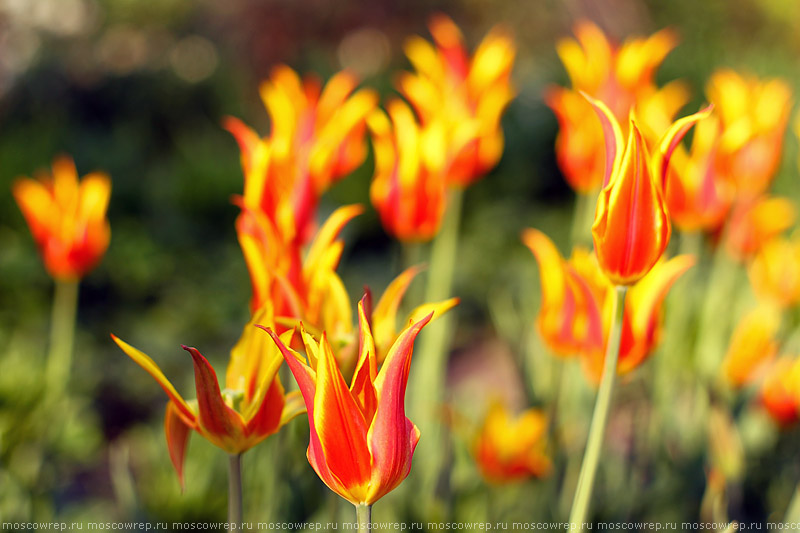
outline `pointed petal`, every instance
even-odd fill
[[[682,118],[674,122],[662,138],[659,148],[661,162],[658,168],[659,183],[661,184],[662,191],[666,190],[666,183],[670,159],[675,149],[692,126],[700,120],[709,116],[713,109],[714,105],[710,104],[699,112]]]
[[[192,410],[159,368],[151,358],[142,352],[126,343],[111,333],[111,337],[118,346],[132,359],[155,379],[175,405],[176,408],[186,421],[196,421],[196,416]]]
[[[423,269],[419,266],[411,266],[404,271],[391,282],[382,295],[371,316],[371,325],[377,346],[385,352],[394,340],[396,333],[396,317],[400,303],[410,284],[418,273]]]
[[[183,471],[184,459],[190,435],[191,427],[186,424],[180,413],[178,408],[174,402],[169,401],[166,408],[164,427],[170,458],[178,476],[182,492],[185,487]]]
[[[314,424],[328,468],[355,497],[365,492],[369,482],[371,459],[367,443],[368,425],[356,401],[345,383],[324,333],[320,343],[320,358],[317,369],[317,386],[314,402]]]
[[[369,424],[373,418],[376,406],[376,394],[373,383],[377,374],[377,361],[375,344],[364,309],[364,303],[367,297],[365,295],[358,304],[359,324],[359,358],[352,379],[350,390]]]
[[[244,439],[245,428],[242,418],[237,412],[226,405],[221,395],[219,384],[214,370],[205,358],[199,351],[192,347],[182,346],[192,357],[194,364],[198,406],[198,422],[203,435],[216,445],[231,453],[239,453],[244,450],[239,448]]]
[[[262,396],[259,403],[255,404],[258,408],[249,418],[245,418],[245,432],[246,436],[251,438],[255,437],[252,441],[253,446],[262,439],[276,432],[280,428],[280,424],[285,403],[283,386],[278,378],[275,376],[270,382],[266,391]]]
[[[325,252],[334,242],[345,225],[353,218],[363,212],[364,208],[359,204],[344,206],[339,208],[331,214],[317,234],[310,247],[308,254],[304,263],[304,275],[306,275],[316,267],[318,261],[323,257]]]
[[[624,146],[622,132],[619,124],[613,114],[605,104],[598,100],[591,98],[587,93],[580,92],[593,107],[601,123],[604,135],[606,158],[603,187],[607,186],[612,176],[617,174],[622,158]]]
[[[375,382],[375,386],[378,396],[378,406],[368,435],[370,451],[372,455],[372,476],[367,503],[371,504],[396,487],[409,474],[413,453],[419,438],[419,430],[405,415],[405,396],[414,342],[420,330],[431,320],[434,315],[430,314],[421,320],[407,327],[400,335],[390,350]]]

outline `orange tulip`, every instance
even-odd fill
[[[448,163],[447,184],[458,186],[466,186],[480,178],[497,164],[502,153],[504,141],[500,121],[503,111],[515,94],[510,82],[510,74],[515,54],[514,43],[506,31],[495,28],[489,33],[470,58],[466,49],[462,33],[449,17],[439,14],[431,19],[429,27],[435,42],[435,47],[420,37],[413,37],[406,43],[405,51],[417,73],[403,73],[399,79],[399,89],[415,109],[423,127],[439,122],[444,132],[444,158]]]
[[[749,279],[756,294],[760,299],[773,303],[785,308],[793,306],[800,303],[800,236],[796,236],[790,240],[783,238],[774,238],[763,244],[753,258],[748,268]]]
[[[587,194],[596,190],[603,180],[604,151],[603,131],[591,115],[589,105],[579,93],[583,92],[608,104],[612,113],[623,126],[630,111],[635,109],[648,144],[668,129],[675,114],[688,101],[688,91],[682,83],[675,81],[659,89],[652,80],[659,65],[676,44],[676,38],[671,30],[662,30],[645,39],[639,38],[629,39],[620,46],[614,46],[597,26],[585,20],[575,25],[576,40],[564,39],[558,43],[557,50],[572,83],[572,89],[549,87],[545,94],[545,101],[555,114],[559,123],[559,132],[556,142],[557,161],[568,183],[579,193]]]
[[[540,410],[533,408],[526,410],[513,418],[502,403],[497,402],[491,405],[473,448],[475,460],[482,475],[487,481],[498,483],[521,480],[530,477],[544,477],[551,471],[552,464],[546,453],[546,438],[548,422],[547,416]]]
[[[267,217],[283,241],[304,244],[311,237],[318,198],[332,184],[357,168],[366,157],[367,149],[364,137],[366,116],[377,106],[377,94],[368,88],[353,92],[358,82],[351,73],[339,72],[322,89],[319,80],[310,77],[303,80],[289,67],[281,65],[274,68],[270,79],[261,85],[261,95],[271,119],[272,132],[264,139],[236,118],[227,118],[224,125],[234,136],[240,147],[245,186],[242,204],[249,209],[259,211]]]
[[[610,304],[615,295],[614,287],[601,271],[595,256],[582,248],[575,248],[569,261],[564,260],[550,239],[537,230],[527,229],[522,239],[538,259],[542,289],[542,306],[537,320],[542,337],[554,352],[563,356],[577,355],[582,358],[586,372],[593,381],[599,380],[611,321]],[[630,372],[644,362],[659,342],[661,317],[660,306],[673,283],[695,262],[693,257],[684,254],[667,261],[661,261],[643,278],[629,290],[625,302],[619,358],[617,369],[620,374]]]
[[[170,458],[183,486],[183,461],[191,430],[195,430],[210,442],[230,454],[241,454],[277,431],[290,420],[305,410],[300,394],[296,391],[286,394],[277,373],[283,359],[277,349],[253,326],[257,323],[272,323],[272,310],[267,306],[255,313],[245,328],[240,339],[232,351],[226,375],[225,389],[221,390],[214,369],[197,349],[181,346],[191,354],[194,366],[197,402],[186,402],[151,358],[112,334],[112,338],[123,351],[153,377],[169,397],[164,424]]]
[[[776,336],[780,327],[781,319],[779,312],[772,306],[762,305],[742,317],[734,329],[729,347],[723,363],[723,373],[729,383],[735,387],[740,387],[757,380],[777,353],[778,347]]]
[[[67,155],[55,159],[52,168],[52,175],[39,180],[20,178],[13,183],[12,192],[30,229],[48,272],[55,280],[74,281],[81,279],[100,261],[108,246],[110,238],[110,229],[106,216],[111,188],[110,180],[106,174],[95,172],[87,175],[79,182],[74,162]]]
[[[662,255],[669,241],[671,230],[669,218],[662,195],[671,156],[679,142],[692,125],[710,113],[710,108],[676,121],[664,135],[654,156],[650,157],[643,136],[632,116],[627,144],[623,145],[620,126],[604,103],[588,98],[594,107],[603,127],[606,147],[606,161],[603,185],[598,201],[592,232],[595,250],[601,268],[614,285],[632,285],[648,273]]]
[[[762,385],[761,392],[761,402],[773,419],[782,426],[787,426],[796,422],[800,413],[800,378],[800,358],[780,357],[770,369]]]
[[[395,488],[409,473],[414,450],[419,438],[419,430],[405,415],[404,400],[414,341],[418,333],[432,319],[432,313],[405,328],[391,347],[379,371],[374,341],[362,300],[359,304],[359,354],[357,367],[349,387],[337,365],[327,337],[324,332],[318,342],[301,328],[307,359],[292,349],[269,328],[263,328],[270,334],[286,360],[299,386],[306,404],[310,429],[310,441],[307,454],[309,462],[320,478],[332,491],[356,505],[370,505]]]
[[[438,232],[444,214],[446,186],[445,133],[440,121],[424,128],[418,125],[412,112],[406,104],[399,100],[389,101],[387,108],[391,122],[382,111],[375,111],[368,117],[368,125],[372,133],[375,153],[375,173],[370,190],[370,197],[379,214],[384,228],[395,237],[403,241],[426,241],[432,239]]]
[[[727,236],[725,243],[726,251],[736,260],[743,261],[750,258],[757,253],[761,246],[792,226],[796,217],[796,210],[792,201],[786,198],[765,196],[740,200],[732,209],[728,223]]]
[[[761,80],[745,77],[731,70],[725,69],[715,72],[711,77],[706,90],[709,100],[717,106],[722,123],[723,131],[720,143],[720,163],[726,174],[735,186],[739,196],[747,199],[763,194],[767,189],[780,163],[784,135],[791,107],[791,90],[785,81],[778,79]]]
[[[683,231],[700,231],[713,232],[721,227],[732,205],[734,189],[718,167],[717,158],[721,130],[718,118],[713,116],[699,122],[696,127],[691,147],[691,151],[688,155],[680,146],[674,153],[668,173],[665,197],[672,223]]]

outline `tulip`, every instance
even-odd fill
[[[753,258],[748,268],[748,275],[756,295],[761,299],[775,304],[784,308],[788,308],[800,303],[800,236],[796,236],[790,240],[783,238],[774,238],[763,244]]]
[[[378,103],[375,91],[364,89],[353,92],[358,82],[349,72],[338,72],[322,89],[319,81],[310,77],[303,80],[289,67],[281,65],[274,68],[270,79],[261,85],[260,92],[271,119],[272,132],[264,139],[238,119],[228,117],[224,124],[239,144],[246,188],[241,203],[248,208],[262,213],[270,220],[283,242],[304,244],[311,238],[318,199],[331,185],[351,172],[363,162],[367,152],[364,136],[366,117]]]
[[[728,382],[735,387],[741,387],[758,379],[768,364],[772,362],[778,350],[778,343],[776,338],[781,322],[781,316],[777,309],[769,305],[761,305],[742,317],[734,329],[728,350],[723,362],[723,373]]]
[[[659,89],[655,85],[653,78],[658,67],[677,42],[674,33],[669,30],[662,30],[645,39],[639,38],[629,39],[619,46],[614,46],[597,26],[586,20],[575,25],[576,40],[564,39],[559,42],[557,50],[571,81],[572,89],[549,87],[545,93],[545,102],[553,110],[559,123],[559,132],[556,142],[557,161],[569,185],[580,194],[593,193],[603,180],[604,151],[603,131],[591,116],[589,105],[579,93],[582,92],[607,103],[615,117],[623,126],[630,111],[635,110],[649,145],[668,129],[675,114],[688,101],[688,89],[680,82],[672,82]]]
[[[764,243],[769,242],[793,225],[796,217],[796,209],[793,202],[787,198],[764,195],[757,198],[741,200],[734,206],[729,218],[725,243],[725,249],[732,258],[739,261],[744,261],[753,257],[759,250]]]
[[[334,492],[357,507],[360,520],[373,503],[392,490],[408,475],[414,450],[419,439],[419,430],[405,415],[404,400],[414,342],[418,332],[432,319],[432,313],[405,328],[391,347],[379,370],[372,330],[364,309],[365,298],[358,304],[359,326],[359,358],[350,385],[346,383],[336,363],[331,346],[325,333],[317,341],[301,328],[306,354],[305,358],[288,346],[287,338],[282,339],[272,330],[263,326],[280,350],[298,384],[306,405],[310,429],[310,440],[307,453],[309,462],[322,481]]]
[[[502,153],[504,142],[500,119],[505,108],[516,93],[509,80],[515,54],[513,41],[506,31],[496,28],[488,34],[470,58],[466,49],[462,33],[449,17],[439,14],[431,19],[429,27],[436,46],[419,37],[413,37],[405,44],[405,51],[417,73],[404,73],[399,79],[399,90],[413,106],[423,127],[440,121],[445,137],[445,158],[448,162],[447,184],[465,187],[484,175],[497,164]]]
[[[75,165],[69,157],[63,155],[54,161],[51,175],[39,180],[20,178],[13,183],[12,192],[30,229],[48,272],[54,279],[64,281],[77,281],[86,275],[101,259],[109,244],[110,230],[106,215],[111,189],[111,184],[107,175],[99,172],[88,174],[79,182]]]
[[[523,240],[538,260],[542,292],[542,304],[537,321],[542,338],[555,353],[564,356],[577,355],[581,357],[588,377],[594,382],[599,382],[611,328],[611,316],[608,312],[615,294],[614,287],[603,274],[594,255],[581,248],[575,248],[570,259],[565,260],[550,239],[539,230],[529,229],[523,233]],[[661,261],[639,282],[629,289],[624,305],[617,373],[626,374],[637,368],[652,354],[660,339],[662,303],[675,281],[693,265],[694,257],[682,255],[666,261]]]
[[[732,70],[722,68],[711,76],[706,92],[709,100],[717,106],[722,123],[723,131],[720,143],[720,162],[725,173],[736,188],[738,197],[749,199],[763,194],[768,188],[780,163],[783,138],[788,121],[791,107],[791,90],[785,81],[778,79],[760,80],[756,78],[743,76]]]
[[[779,425],[786,427],[796,422],[800,413],[800,368],[800,358],[793,358],[784,356],[778,359],[769,370],[761,388],[761,402],[771,416]]]
[[[424,129],[418,125],[411,110],[401,100],[392,100],[387,107],[391,122],[382,111],[375,111],[368,117],[368,126],[372,133],[375,153],[375,173],[370,190],[370,197],[379,214],[384,228],[395,237],[403,241],[428,241],[438,234],[445,208],[446,172],[444,129],[440,120]]]
[[[512,417],[503,404],[498,402],[491,405],[473,447],[474,457],[481,473],[487,481],[498,483],[516,481],[531,477],[544,477],[551,471],[552,464],[546,453],[546,438],[548,422],[547,416],[539,409],[532,408]]]
[[[272,323],[272,312],[268,305],[253,315],[233,349],[226,374],[225,389],[221,390],[214,369],[196,348],[181,346],[191,355],[194,367],[197,402],[188,402],[183,398],[150,357],[112,334],[112,338],[127,355],[153,377],[169,397],[164,424],[170,457],[182,486],[184,456],[192,429],[210,442],[233,456],[243,453],[273,434],[305,409],[298,392],[285,393],[278,374],[282,359],[278,350],[264,339],[254,326],[257,323]]]
[[[711,107],[676,121],[664,135],[654,156],[650,157],[643,136],[632,116],[627,144],[623,145],[621,130],[615,118],[604,104],[587,97],[596,110],[604,131],[606,150],[606,160],[603,186],[598,201],[592,232],[595,250],[601,268],[611,282],[618,286],[630,286],[647,274],[660,258],[669,242],[671,227],[662,192],[666,182],[670,158],[682,138],[692,125],[709,114]]]

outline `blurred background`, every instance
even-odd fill
[[[512,77],[519,93],[502,119],[507,143],[500,165],[465,193],[455,295],[462,297],[448,380],[452,408],[467,419],[480,417],[491,397],[502,396],[516,408],[550,405],[556,368],[532,327],[539,303],[538,266],[518,238],[523,227],[539,227],[567,252],[575,196],[557,168],[553,147],[558,125],[541,96],[548,85],[569,83],[554,48],[580,18],[590,18],[616,40],[672,26],[681,40],[657,73],[658,84],[681,77],[694,90],[683,115],[700,107],[709,73],[723,65],[760,76],[785,78],[800,95],[800,3],[777,0],[707,0],[703,2],[640,0],[441,1],[207,0],[0,0],[0,514],[1,521],[87,520],[222,521],[226,507],[225,455],[200,438],[192,438],[186,461],[187,488],[182,492],[169,460],[162,425],[165,396],[154,381],[113,345],[108,334],[114,332],[151,355],[181,391],[193,396],[192,366],[179,344],[196,346],[221,370],[249,314],[250,283],[233,226],[238,210],[229,199],[243,189],[238,146],[220,124],[225,116],[237,116],[265,135],[270,128],[257,86],[279,62],[325,79],[346,67],[386,98],[397,94],[392,84],[398,71],[410,68],[401,46],[411,34],[430,38],[426,24],[433,13],[445,12],[461,27],[471,48],[497,23],[512,29],[519,50]],[[651,360],[619,386],[594,508],[597,520],[698,520],[709,483],[710,441],[717,439],[724,455],[733,447],[740,474],[728,487],[726,502],[731,517],[746,521],[779,520],[800,478],[797,428],[778,428],[743,399],[734,405],[740,438],[732,446],[724,431],[712,431],[708,439],[676,436],[645,456],[635,450],[635,426],[649,419],[641,407],[653,369]],[[109,214],[113,239],[102,263],[81,284],[70,399],[45,412],[37,406],[47,342],[52,285],[9,188],[14,178],[47,169],[55,155],[72,154],[80,176],[97,169],[110,173],[113,185]],[[551,448],[555,469],[548,478],[504,486],[488,485],[477,475],[462,429],[454,429],[446,508],[438,518],[465,521],[477,519],[565,520],[577,467],[566,459],[582,450],[594,393],[575,362],[561,371],[574,374],[566,404],[570,417],[561,444]],[[253,521],[350,519],[351,508],[328,491],[306,463],[307,423],[300,419],[244,456],[245,518]],[[384,233],[371,206],[345,230],[346,249],[339,271],[355,302],[366,284],[379,293],[402,268],[401,247]],[[347,203],[369,204],[368,190],[373,167],[371,158],[322,197],[321,215]],[[796,138],[789,134],[773,191],[797,198]],[[374,520],[423,520],[401,489],[376,505]],[[675,401],[675,417],[693,418],[698,411]],[[55,420],[67,421],[57,436],[46,430]],[[693,422],[706,428],[708,417]]]

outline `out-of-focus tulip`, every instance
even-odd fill
[[[123,351],[153,377],[169,397],[164,425],[170,456],[180,480],[183,485],[183,461],[191,430],[195,430],[208,441],[230,454],[243,453],[277,431],[290,420],[305,410],[300,392],[285,393],[277,372],[283,359],[277,348],[256,329],[255,324],[272,324],[272,312],[268,306],[255,313],[232,350],[226,376],[225,389],[221,390],[214,369],[196,348],[182,347],[191,354],[194,366],[197,400],[186,402],[151,358],[112,334],[112,338]]]
[[[690,152],[687,154],[680,146],[676,149],[668,173],[665,198],[673,224],[681,230],[689,232],[694,231],[712,232],[720,228],[730,209],[733,199],[734,190],[729,181],[725,179],[717,164],[718,147],[721,131],[717,116],[711,116],[698,123],[695,129]]]
[[[452,20],[441,13],[431,19],[429,26],[435,45],[419,37],[413,37],[405,44],[405,52],[417,72],[401,74],[398,87],[415,109],[423,127],[437,122],[444,131],[445,158],[448,162],[447,183],[451,185],[466,186],[478,179],[496,165],[502,154],[504,140],[500,120],[503,112],[515,93],[510,81],[510,74],[515,54],[513,41],[506,31],[496,28],[487,35],[470,58],[466,49],[462,33]]]
[[[778,197],[763,196],[755,199],[743,200],[734,205],[729,218],[725,246],[726,251],[736,260],[743,261],[753,256],[764,243],[768,242],[793,225],[796,217],[796,210],[792,201],[786,198]]]
[[[756,294],[759,298],[785,308],[793,306],[800,302],[800,235],[791,239],[781,238],[774,238],[763,244],[753,258],[748,268],[749,278]]]
[[[100,261],[108,246],[110,238],[110,229],[106,215],[112,184],[106,174],[98,172],[90,173],[79,181],[75,165],[71,158],[63,156],[56,159],[52,166],[52,175],[44,176],[40,179],[20,178],[13,183],[12,192],[30,229],[48,272],[55,280],[74,281],[81,279]]]
[[[566,356],[576,354],[582,358],[586,372],[593,381],[597,381],[601,374],[611,316],[609,312],[611,300],[615,296],[614,286],[603,274],[594,255],[581,248],[576,248],[568,262],[564,260],[549,238],[537,230],[527,229],[522,238],[538,259],[543,292],[542,305],[538,318],[539,328],[543,338],[555,353]],[[619,374],[627,373],[639,366],[652,352],[659,341],[662,303],[672,285],[695,262],[693,257],[683,254],[668,261],[661,261],[643,278],[629,290],[625,303],[618,367]]]
[[[545,102],[555,113],[559,123],[556,151],[558,163],[568,182],[577,192],[585,194],[595,191],[603,180],[604,151],[603,130],[592,117],[589,105],[581,95],[581,91],[606,103],[617,120],[624,128],[629,114],[633,109],[639,118],[641,128],[649,147],[668,129],[675,114],[688,100],[688,91],[682,82],[673,82],[660,89],[654,83],[655,72],[664,58],[675,46],[677,39],[671,30],[662,30],[645,39],[635,38],[627,40],[620,47],[611,44],[600,28],[588,21],[580,21],[574,28],[576,40],[569,38],[560,41],[557,50],[572,83],[572,89],[549,87],[545,95]]]
[[[403,241],[428,241],[438,233],[445,207],[447,166],[444,128],[441,121],[436,121],[424,128],[418,124],[411,109],[400,100],[391,100],[387,106],[389,118],[381,111],[375,111],[368,117],[368,125],[372,134],[375,153],[375,172],[370,190],[370,198],[379,214],[384,228],[395,237]]]
[[[474,457],[480,472],[487,481],[495,483],[511,482],[533,477],[544,477],[551,471],[552,464],[547,454],[547,435],[548,418],[541,410],[533,408],[524,411],[513,417],[502,403],[497,402],[492,404],[480,429],[473,448]]]
[[[780,327],[781,319],[780,313],[771,305],[762,305],[743,316],[736,326],[732,335],[729,347],[723,363],[723,373],[727,381],[735,387],[741,387],[757,380],[777,353],[778,347],[776,336]]]
[[[260,92],[270,117],[272,126],[270,135],[264,139],[236,118],[226,118],[225,127],[235,136],[241,151],[241,161],[245,177],[243,206],[266,216],[284,243],[304,244],[311,238],[318,199],[332,184],[357,168],[366,157],[365,122],[367,116],[377,105],[378,98],[374,90],[362,89],[354,92],[358,80],[349,72],[341,72],[332,77],[322,89],[319,79],[309,77],[303,80],[289,67],[281,65],[274,68],[270,78],[261,85]]]
[[[349,387],[338,367],[325,332],[318,342],[301,329],[307,359],[288,347],[288,338],[281,339],[271,330],[266,328],[285,358],[299,386],[306,404],[310,429],[310,441],[307,454],[309,462],[322,480],[332,491],[356,505],[370,505],[395,488],[409,473],[414,450],[419,439],[419,430],[405,415],[405,393],[415,337],[432,317],[432,313],[402,331],[390,349],[379,371],[373,338],[362,300],[359,305],[359,355],[357,367]]]
[[[744,198],[752,198],[763,194],[768,188],[780,163],[784,136],[792,103],[791,90],[785,81],[778,79],[760,80],[756,78],[743,76],[732,70],[724,69],[716,72],[711,76],[706,90],[709,100],[716,105],[721,119],[723,131],[719,147],[720,162],[725,173],[734,184],[738,195]]]
[[[796,422],[800,414],[800,358],[784,357],[778,359],[769,370],[761,389],[761,399],[762,403],[774,420],[784,427]]]
[[[661,257],[669,241],[671,226],[662,194],[672,153],[690,127],[710,113],[710,108],[676,121],[664,135],[655,154],[651,157],[635,120],[631,117],[627,144],[623,144],[621,129],[608,108],[601,102],[590,99],[603,126],[606,150],[606,161],[603,184],[598,200],[592,232],[595,251],[601,268],[614,285],[632,285],[645,276]]]

